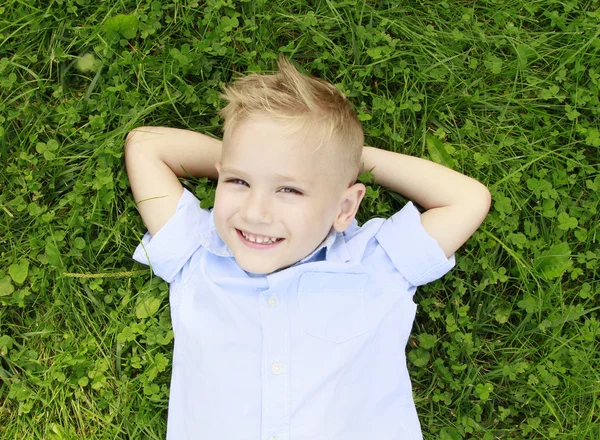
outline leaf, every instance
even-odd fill
[[[516,50],[518,57],[519,67],[525,67],[528,63],[528,59],[537,55],[535,51],[529,46],[525,44],[521,43],[522,44],[517,45]]]
[[[412,364],[418,367],[423,367],[427,365],[429,361],[430,357],[430,353],[426,350],[422,348],[419,348],[412,350],[408,353],[408,357]]]
[[[358,180],[362,183],[367,184],[371,184],[375,182],[374,177],[374,176],[371,172],[365,171],[367,172],[363,172],[359,175]]]
[[[46,151],[47,147],[45,143],[38,142],[36,145],[36,151],[41,154],[42,154]]]
[[[455,41],[460,41],[465,39],[464,37],[464,33],[459,30],[460,29],[454,28],[452,31],[452,36]]]
[[[511,312],[510,309],[506,308],[500,308],[495,311],[495,315],[494,318],[498,323],[503,324],[507,322],[509,320]],[[527,307],[527,305],[524,306]]]
[[[565,109],[566,113],[567,116],[570,121],[573,121],[578,118],[581,114],[575,109],[569,105],[565,105]]]
[[[534,313],[538,307],[538,304],[536,300],[533,296],[529,295],[528,295],[522,300],[521,300],[517,303],[518,307],[524,310],[528,313]]]
[[[563,230],[567,230],[576,228],[578,225],[578,221],[575,217],[571,217],[565,212],[563,212],[558,215],[559,226],[558,224],[559,229]]]
[[[366,191],[365,196],[368,198],[373,199],[377,199],[379,196],[379,189],[375,190],[370,186],[366,186]]]
[[[502,192],[497,192],[494,197],[494,209],[500,212],[507,214],[512,214],[513,210],[510,198],[506,197]]]
[[[585,139],[586,144],[591,146],[596,147],[600,146],[600,132],[598,129],[594,128],[590,128],[587,133],[586,141]]]
[[[14,287],[12,284],[11,280],[7,277],[2,277],[4,278],[0,278],[0,297],[8,296],[12,294],[14,291]]]
[[[94,70],[95,58],[94,54],[87,53],[77,59],[75,66],[79,71],[84,73],[89,72]]]
[[[378,59],[382,57],[382,55],[381,51],[382,51],[381,47],[373,47],[375,48],[371,48],[367,49],[367,55],[374,59]]]
[[[421,348],[428,350],[432,348],[436,345],[437,339],[438,338],[434,335],[429,334],[425,333],[423,333],[418,335],[419,342]]]
[[[77,237],[74,241],[74,247],[79,250],[83,250],[85,248],[86,244],[85,240],[81,237]]]
[[[445,166],[452,169],[454,165],[454,161],[450,155],[445,148],[445,147],[441,140],[436,137],[432,135],[428,134],[427,137],[427,149],[433,161],[437,163]]]
[[[487,383],[483,384],[477,384],[475,388],[475,394],[481,399],[479,400],[485,401],[489,399],[490,395],[494,388],[492,384],[490,383]]]
[[[43,154],[46,160],[53,160],[56,156],[55,154],[50,151],[45,151]]]
[[[169,363],[168,359],[166,357],[163,353],[159,353],[155,355],[154,361],[158,372],[161,372],[165,370]]]
[[[440,440],[463,440],[463,438],[460,433],[456,428],[450,427],[444,427],[440,432]]]
[[[229,32],[238,27],[239,26],[239,22],[236,17],[234,17],[230,18],[226,16],[222,18],[221,23],[224,32]]]
[[[161,299],[151,296],[147,296],[140,299],[136,304],[136,315],[138,319],[143,319],[151,316],[155,314],[159,310],[161,303]]]
[[[120,35],[126,39],[130,39],[135,38],[138,28],[138,18],[132,14],[124,15],[126,14],[121,14],[110,18],[106,22],[104,28],[109,38],[114,38]]]
[[[535,269],[549,278],[556,278],[562,276],[567,269],[573,265],[570,256],[571,251],[567,242],[561,242],[561,243],[554,245],[540,257],[535,261]]]
[[[57,267],[61,266],[61,260],[59,251],[56,245],[52,242],[47,242],[45,247],[45,251],[48,262],[51,266],[53,266]]]
[[[20,285],[24,282],[27,277],[28,273],[29,263],[27,260],[22,259],[18,263],[14,263],[10,266],[8,271],[10,276],[14,282]]]
[[[492,56],[486,61],[484,63],[487,68],[492,71],[493,74],[500,74],[502,70],[503,61],[499,58],[496,56]]]
[[[1,337],[0,335],[0,354],[6,355],[7,350],[8,350],[12,349],[14,341],[13,340],[10,336],[6,335],[2,335]]]

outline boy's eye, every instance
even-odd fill
[[[225,182],[230,183],[232,183],[241,185],[248,186],[247,182],[241,179],[229,179]]]
[[[303,195],[303,193],[293,188],[286,187],[281,189],[281,192],[290,194]]]

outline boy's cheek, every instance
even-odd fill
[[[227,193],[227,191],[223,188],[217,188],[215,195],[214,210],[221,209],[224,205],[231,204],[227,202],[231,197]]]

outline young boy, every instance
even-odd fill
[[[155,274],[170,283],[170,307],[175,338],[167,439],[284,440],[410,440],[422,438],[411,389],[404,351],[417,308],[412,299],[417,287],[440,277],[454,266],[454,252],[473,234],[488,212],[491,195],[481,183],[430,161],[363,146],[363,130],[349,102],[333,85],[301,74],[282,58],[277,75],[249,75],[225,89],[224,134],[222,143],[205,135],[183,130],[155,127],[137,128],[128,136],[125,149],[127,170],[138,209],[148,230],[133,259],[151,266]],[[372,219],[360,228],[354,218],[366,188],[355,180],[361,169],[372,170],[377,182],[412,199],[427,210],[421,215],[411,202],[389,219]],[[200,209],[199,202],[177,179],[188,175],[218,178],[214,210]]]

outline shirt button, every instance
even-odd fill
[[[272,308],[274,308],[278,306],[279,305],[279,301],[277,297],[278,296],[270,296],[267,301],[269,306]]]
[[[274,362],[273,362],[271,370],[274,375],[278,375],[282,373],[283,372],[283,368],[280,362],[276,361]]]

